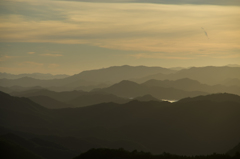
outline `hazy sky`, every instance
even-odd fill
[[[73,1],[67,0],[0,0],[0,72],[18,73],[30,73],[35,72],[59,74],[63,73],[68,74],[74,74],[86,70],[107,67],[115,65],[139,65],[169,67],[180,67],[215,65],[240,64],[240,0],[77,0]]]

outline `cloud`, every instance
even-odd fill
[[[35,54],[35,52],[28,52],[28,54]]]
[[[232,59],[239,58],[240,56],[240,54],[231,54],[233,55],[229,54],[231,55],[217,56],[211,58],[225,59]]]
[[[83,44],[110,49],[147,52],[186,53],[200,53],[199,49],[205,49],[210,55],[225,49],[230,55],[229,49],[239,49],[240,37],[240,24],[239,20],[240,12],[240,7],[228,6],[219,6],[177,5],[147,4],[137,3],[95,3],[60,1],[34,1],[25,1],[25,3],[18,3],[19,8],[26,4],[37,13],[40,5],[39,15],[45,14],[43,11],[45,7],[51,17],[56,9],[59,14],[65,17],[62,19],[44,19],[36,16],[35,20],[30,19],[24,14],[5,14],[0,16],[0,20],[2,23],[0,27],[0,41],[5,42],[20,42],[43,43]],[[198,28],[203,25],[207,27],[209,32],[211,31],[211,41],[202,36],[202,31]],[[63,56],[60,54],[43,54],[40,56],[58,57]]]
[[[52,63],[54,64],[49,64],[48,67],[51,68],[55,68],[61,66],[58,64]]]
[[[131,54],[127,56],[138,58],[137,59],[141,58],[158,59],[170,59],[183,60],[187,60],[194,59],[193,57],[185,56],[170,55],[170,57],[168,54],[160,53],[141,53],[137,54]]]
[[[45,56],[54,57],[60,57],[64,55],[61,54],[41,54],[41,56]]]
[[[43,63],[39,63],[31,61],[26,61],[18,64],[20,65],[18,66],[36,66],[37,67],[45,65]]]
[[[240,2],[237,0],[229,0],[225,1],[221,0],[69,0],[71,1],[86,2],[109,3],[149,3],[166,4],[186,4],[203,5],[240,5]]]
[[[6,61],[6,60],[18,57],[19,56],[10,56],[4,55],[6,56],[1,56],[0,59],[0,61]]]

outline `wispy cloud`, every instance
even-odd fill
[[[19,56],[10,56],[4,55],[6,56],[1,56],[0,59],[0,61],[5,61],[9,59],[12,59],[17,57]]]
[[[35,54],[35,52],[28,52],[28,54]]]
[[[225,59],[230,59],[239,58],[240,56],[240,54],[229,54],[231,55],[217,56],[216,56],[212,58]]]
[[[59,64],[51,63],[53,64],[49,64],[48,67],[51,68],[55,68],[61,66]]]
[[[64,55],[60,54],[39,54],[42,56],[57,57],[60,57]]]
[[[174,55],[170,56],[168,54],[158,53],[141,53],[137,54],[132,54],[127,56],[138,58],[138,59],[141,58],[148,58],[152,59],[150,58],[157,59],[171,59],[184,60],[195,59],[192,57],[182,56],[178,56]]]
[[[177,53],[178,52],[187,52],[198,53],[200,48],[208,51],[208,53],[222,51],[220,50],[240,49],[240,24],[239,20],[240,12],[240,8],[235,6],[216,6],[180,5],[172,5],[132,3],[95,3],[60,1],[32,1],[26,0],[23,4],[19,0],[18,7],[20,8],[27,3],[34,12],[38,12],[36,8],[40,6],[44,9],[46,7],[50,18],[56,10],[66,18],[62,19],[50,19],[39,18],[35,20],[30,19],[24,14],[8,14],[0,16],[0,20],[2,24],[0,27],[0,41],[9,42],[24,42],[78,44],[86,44],[105,48],[122,50]],[[203,34],[199,27],[203,24],[208,24],[208,32],[211,32],[211,40],[207,41],[201,35]],[[40,56],[59,57],[64,55],[58,54],[47,53]],[[208,36],[207,32],[203,29],[206,36]]]
[[[20,65],[18,66],[27,66],[25,65],[30,66],[42,66],[45,64],[31,61],[26,61],[18,64]]]
[[[240,2],[236,0],[229,0],[225,1],[215,0],[72,0],[70,1],[87,2],[96,2],[115,3],[128,3],[126,2],[133,3],[151,3],[168,4],[186,4],[203,5],[240,5]]]

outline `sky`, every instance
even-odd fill
[[[174,67],[181,67],[222,66],[230,64],[240,64],[240,0],[234,0],[129,0],[40,0],[0,0],[0,72],[5,72],[14,74],[39,72],[40,73],[63,74],[76,74],[84,70],[99,69],[114,66],[129,65],[136,66],[143,65],[147,66]]]

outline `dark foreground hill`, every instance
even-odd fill
[[[232,156],[237,155],[235,154],[239,154],[239,159],[240,157],[240,143],[233,148],[226,153]]]
[[[74,158],[75,159],[118,159],[238,159],[240,156],[240,155],[231,156],[224,154],[215,154],[204,156],[203,155],[199,156],[181,156],[168,153],[164,153],[160,155],[152,155],[151,153],[140,151],[135,150],[131,152],[127,151],[123,149],[106,149],[101,148],[103,149],[92,149]]]
[[[93,143],[97,143],[101,146],[102,141],[109,141],[113,144],[105,144],[105,147],[112,148],[118,148],[122,147],[133,152],[134,149],[143,150],[155,154],[159,154],[165,151],[171,153],[182,155],[201,155],[212,154],[213,152],[220,153],[225,153],[240,141],[240,129],[239,125],[240,117],[240,103],[230,100],[223,101],[205,100],[201,100],[171,103],[167,102],[152,101],[148,102],[132,101],[125,104],[106,103],[80,108],[69,108],[52,110],[44,108],[28,99],[10,96],[4,93],[0,93],[0,98],[1,102],[0,109],[0,125],[18,131],[22,131],[35,134],[57,136],[68,136],[76,138],[84,138]],[[74,142],[67,143],[73,146]],[[218,98],[223,98],[221,93]],[[235,95],[224,94],[227,96],[233,96]],[[236,98],[240,98],[238,95]]]
[[[26,158],[33,159],[39,157],[37,158],[52,159],[63,159],[70,158],[68,159],[75,157],[77,153],[72,150],[70,150],[63,146],[55,143],[38,138],[26,139],[17,135],[10,133],[4,135],[0,136],[0,141],[5,141],[5,144],[9,146],[8,147],[4,147],[5,151],[5,153],[8,152],[8,153],[7,155],[6,153],[4,158],[8,158],[9,155],[13,158],[21,158],[25,159]],[[25,157],[20,155],[24,153]],[[29,157],[26,156],[28,155]]]
[[[0,145],[1,149],[0,158],[9,159],[19,158],[24,159],[43,159],[43,158],[36,154],[35,154],[27,149],[18,144],[17,144],[14,142],[12,142],[8,140],[0,139]]]

